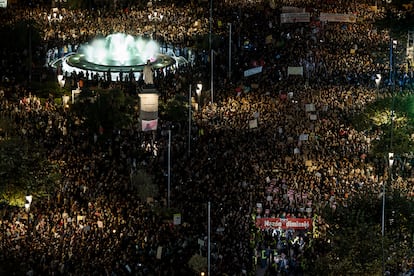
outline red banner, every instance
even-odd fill
[[[308,218],[284,218],[286,219],[278,218],[257,218],[256,221],[256,226],[261,229],[263,230],[268,229],[278,229],[280,228],[284,230],[291,229],[297,230],[301,230],[312,229],[312,219]]]

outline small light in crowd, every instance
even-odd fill
[[[200,276],[201,274],[201,276],[205,276],[205,272],[201,272]]]
[[[113,233],[116,233],[116,229],[113,229]]]

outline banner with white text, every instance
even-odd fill
[[[286,219],[278,218],[256,218],[256,226],[261,229],[263,230],[272,229],[280,229],[278,228],[285,230],[291,229],[298,230],[303,230],[312,229],[312,219],[308,218],[284,218]]]

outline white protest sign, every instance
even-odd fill
[[[180,225],[181,223],[181,214],[179,213],[175,214],[173,216],[173,224],[176,225]]]
[[[97,221],[98,228],[103,228],[103,222],[101,221]]]
[[[254,120],[249,120],[249,127],[250,129],[255,128],[259,127],[258,126],[257,121],[257,119],[252,119]]]
[[[156,255],[156,259],[159,259],[160,260],[162,256],[162,247],[160,246],[158,246]]]
[[[288,75],[298,75],[303,76],[303,66],[293,67],[294,66],[289,66],[288,69]]]
[[[244,77],[246,77],[256,74],[261,73],[263,68],[262,66],[258,66],[260,67],[255,67],[244,71]]]
[[[305,107],[306,112],[311,112],[315,111],[315,106],[312,102],[311,104],[306,104]]]

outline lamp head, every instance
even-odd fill
[[[375,81],[376,85],[378,86],[380,84],[382,76],[380,75],[382,74],[376,74]]]
[[[388,153],[389,159],[389,166],[392,167],[394,162],[394,153]]]
[[[26,198],[26,200],[28,203],[30,205],[32,201],[32,195],[28,195],[24,198]]]
[[[202,89],[202,84],[200,83],[198,83],[196,87],[196,92],[198,96],[200,96]]]

